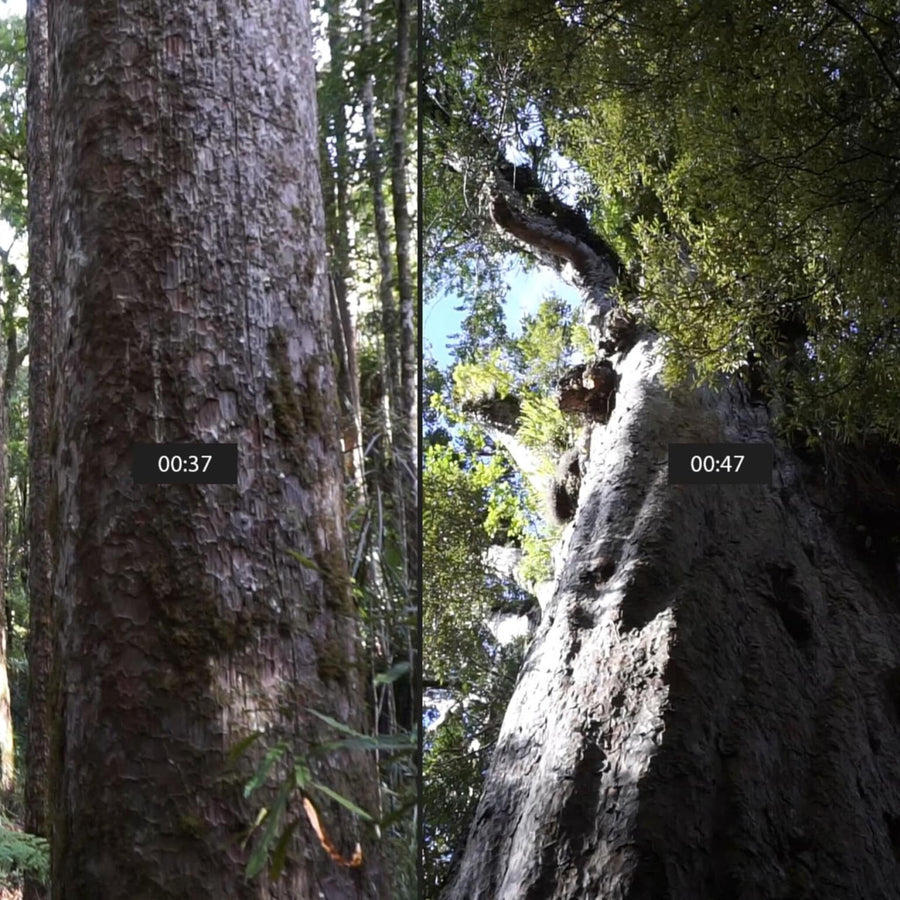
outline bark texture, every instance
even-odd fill
[[[27,754],[24,791],[26,831],[48,837],[47,794],[51,750],[50,730],[51,674],[53,661],[51,555],[47,518],[50,491],[49,440],[50,405],[49,384],[51,320],[50,181],[49,124],[48,117],[49,68],[46,0],[29,0],[26,19],[27,39],[27,154],[29,265],[28,335],[29,401],[28,592],[29,597]],[[43,900],[47,890],[29,878],[24,886],[24,900]]]
[[[733,900],[840,900],[900,898],[900,644],[896,575],[876,570],[847,548],[806,492],[800,463],[786,450],[777,449],[773,486],[669,486],[666,463],[668,442],[774,442],[767,413],[736,389],[669,394],[659,385],[660,360],[651,338],[642,338],[630,352],[611,356],[618,378],[617,401],[607,424],[593,424],[574,521],[564,532],[555,591],[521,671],[465,848],[445,895],[446,900]],[[591,246],[546,217],[514,213],[512,235],[560,253]],[[590,284],[591,259],[580,262],[589,314],[608,305],[605,278]],[[514,208],[507,202],[498,221]]]
[[[361,869],[341,868],[324,852],[296,798],[287,817],[299,820],[281,881],[245,880],[241,841],[257,809],[241,799],[249,769],[229,770],[225,758],[239,739],[258,729],[286,736],[300,755],[325,735],[311,708],[362,729],[364,702],[344,546],[343,495],[324,245],[311,31],[308,4],[192,1],[175,5],[132,0],[54,3],[50,17],[52,212],[56,296],[51,508],[62,701],[54,765],[53,895],[56,900],[201,898],[368,898],[390,894],[380,872],[376,842],[334,804],[316,803],[330,838],[346,858],[359,839],[366,859]],[[136,441],[236,441],[239,446],[239,483],[220,486],[152,486],[133,483],[129,451]],[[371,810],[377,775],[370,757],[343,751],[312,762],[316,779]]]
[[[665,459],[668,441],[769,441],[766,417],[734,394],[668,397],[658,384],[653,349],[644,341],[624,361],[618,405],[608,426],[595,425],[577,519],[567,532],[557,589],[523,668],[449,900],[603,898],[702,900],[717,898],[896,898],[900,841],[900,630],[895,597],[847,554],[803,495],[790,457],[781,454],[774,487],[668,486]]]

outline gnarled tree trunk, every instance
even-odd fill
[[[467,843],[445,895],[448,900],[576,900],[587,898],[714,900],[721,898],[900,898],[900,632],[894,575],[877,572],[848,549],[805,492],[801,466],[788,450],[778,449],[772,487],[669,485],[667,475],[668,442],[774,442],[765,407],[750,404],[740,390],[668,392],[660,385],[660,359],[653,339],[644,336],[629,352],[612,357],[620,382],[609,423],[593,425],[575,521],[566,529],[556,589],[527,657],[509,708]],[[589,300],[607,307],[608,273],[597,279],[583,240],[551,216],[530,215],[501,200],[498,221],[513,235],[572,263]]]

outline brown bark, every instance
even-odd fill
[[[365,706],[344,546],[343,491],[329,313],[309,9],[307,3],[187,3],[149,7],[137,0],[54,4],[50,25],[54,278],[59,287],[54,337],[53,484],[51,511],[62,694],[54,807],[53,896],[59,900],[94,898],[371,898],[388,895],[374,834],[333,803],[317,802],[331,840],[345,857],[360,840],[365,858],[362,869],[342,868],[325,853],[295,796],[289,813],[299,821],[281,881],[245,880],[242,839],[257,810],[241,796],[250,769],[229,770],[226,755],[241,738],[259,729],[286,737],[301,758],[326,729],[308,710],[318,709],[361,731]],[[129,460],[134,442],[147,441],[233,441],[239,445],[238,485],[156,486],[133,483]],[[377,777],[370,755],[342,750],[311,761],[316,779],[365,808],[374,809]]]
[[[50,485],[49,456],[49,382],[51,323],[50,253],[50,166],[48,116],[49,69],[46,0],[29,0],[27,12],[27,134],[29,270],[28,332],[29,400],[28,592],[29,599],[27,756],[24,793],[26,831],[48,837],[47,807],[50,760],[50,708],[53,649],[52,622],[51,553],[47,522]],[[29,879],[25,883],[24,900],[43,900],[47,895],[46,889]]]

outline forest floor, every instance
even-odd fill
[[[22,896],[22,892],[21,888],[15,888],[13,889],[0,885],[0,900],[21,900]]]

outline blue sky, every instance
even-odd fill
[[[565,283],[552,269],[542,266],[525,267],[519,258],[509,256],[510,264],[504,279],[508,287],[505,302],[507,323],[511,334],[518,334],[522,317],[535,311],[542,300],[555,294],[573,305],[580,303],[577,291]],[[455,309],[464,304],[459,297],[449,294],[440,294],[431,302],[426,302],[424,306],[424,342],[427,356],[429,351],[443,369],[451,362],[447,346],[449,336],[458,333],[464,313]]]

